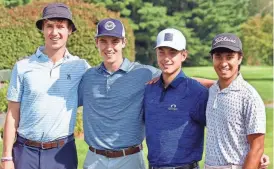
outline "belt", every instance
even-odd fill
[[[45,142],[34,141],[26,139],[18,135],[17,137],[17,141],[25,145],[38,148],[44,149],[48,149],[60,147],[64,146],[65,143],[73,139],[74,139],[74,135],[73,134],[65,138],[59,139],[53,141]]]
[[[186,164],[181,166],[173,167],[157,167],[149,166],[149,169],[193,169],[197,167],[198,167],[198,163],[196,162],[195,162],[191,164]]]
[[[238,165],[234,165],[220,166],[210,166],[205,164],[204,169],[242,169],[242,166]]]
[[[128,155],[134,154],[140,152],[142,149],[142,145],[137,145],[139,146],[135,146],[120,150],[99,150],[94,148],[90,146],[89,149],[91,151],[97,154],[102,155],[109,158],[115,158],[122,157]]]

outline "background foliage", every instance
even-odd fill
[[[86,2],[99,4],[113,11],[120,12],[121,16],[129,18],[133,27],[136,38],[135,44],[136,48],[136,60],[140,61],[147,64],[155,64],[155,53],[154,49],[156,36],[158,32],[167,27],[173,27],[179,29],[185,34],[187,41],[187,48],[189,52],[189,58],[186,62],[186,65],[210,65],[210,58],[208,54],[213,37],[219,33],[228,32],[234,33],[241,37],[245,43],[244,50],[247,54],[248,58],[244,59],[244,64],[274,65],[272,61],[273,51],[271,35],[266,39],[264,34],[272,34],[273,24],[268,18],[273,18],[273,13],[272,9],[273,5],[273,0],[185,0],[127,0],[123,1],[119,0],[83,0]],[[256,15],[257,22],[261,22],[261,26],[255,28],[250,25]],[[254,45],[254,40],[250,42],[250,38],[265,42],[259,42],[259,46],[250,50],[250,46]],[[261,33],[252,33],[244,32],[248,29],[256,29]],[[247,28],[246,24],[252,27],[253,28]],[[268,25],[267,27],[262,25]]]
[[[48,2],[35,1],[27,5],[13,8],[10,9],[0,6],[0,50],[0,69],[11,69],[15,62],[21,58],[33,54],[39,45],[43,45],[43,37],[41,32],[39,32],[35,25],[36,20],[41,17],[42,10]],[[72,54],[77,55],[88,60],[91,65],[96,65],[100,63],[101,59],[95,46],[95,41],[94,39],[97,21],[107,17],[120,18],[118,13],[109,11],[101,6],[75,1],[65,1],[64,3],[71,7],[73,15],[74,21],[78,30],[70,36],[67,46],[69,50]],[[131,60],[135,60],[135,52],[133,31],[127,19],[122,19],[127,33],[128,44],[124,51],[124,55]]]

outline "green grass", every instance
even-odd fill
[[[273,101],[273,68],[270,66],[261,67],[247,66],[241,66],[241,72],[245,80],[247,80],[258,92],[261,96],[265,103],[272,103]],[[183,67],[183,70],[186,74],[187,75],[191,77],[198,77],[210,79],[217,80],[217,75],[215,72],[213,67],[209,67]]]

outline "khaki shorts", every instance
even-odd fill
[[[237,165],[233,165],[221,166],[210,166],[205,164],[204,169],[242,169],[242,166]]]

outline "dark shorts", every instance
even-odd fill
[[[15,167],[15,169],[77,169],[78,163],[76,148],[74,136],[72,135],[71,135],[66,138],[65,139],[65,143],[63,146],[49,149],[45,149],[34,147],[29,146],[25,144],[26,140],[22,137],[18,136],[16,141],[13,146],[13,159]]]

